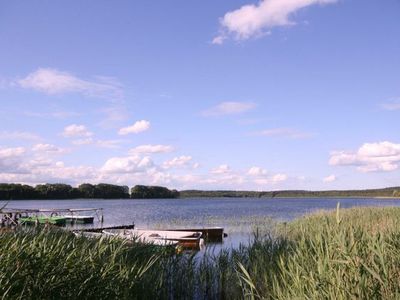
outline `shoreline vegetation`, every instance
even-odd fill
[[[29,185],[9,183],[0,183],[0,200],[37,200],[88,199],[157,199],[180,198],[378,198],[385,199],[400,198],[400,187],[392,187],[376,189],[352,190],[338,190],[318,191],[296,190],[266,191],[244,191],[222,190],[186,190],[178,191],[159,186],[154,186],[136,185],[129,190],[129,187],[103,183],[93,185],[86,183],[82,184],[77,187],[73,187],[67,184],[39,184],[34,187]]]
[[[167,248],[159,248],[151,245],[129,244],[121,240],[105,238],[89,239],[78,237],[66,231],[47,228],[41,229],[21,230],[0,233],[0,293],[4,298],[15,299],[48,299],[92,298],[94,294],[99,299],[294,299],[397,299],[400,293],[400,249],[400,207],[366,207],[340,210],[338,205],[337,211],[324,211],[305,216],[288,223],[279,223],[269,234],[261,236],[256,230],[252,241],[235,249],[223,250],[217,253],[209,251],[197,256],[190,253],[176,253]]]

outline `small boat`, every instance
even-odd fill
[[[47,216],[30,216],[28,217],[23,217],[19,218],[18,222],[21,224],[33,225],[36,224],[48,224],[57,225],[61,226],[66,224],[66,218],[58,216],[49,217]]]
[[[190,232],[199,232],[203,235],[201,237],[207,241],[216,242],[222,242],[223,238],[227,236],[226,232],[225,234],[224,232],[224,228],[220,227],[207,227],[203,228],[183,228],[171,229],[167,229],[167,231],[171,231]]]
[[[177,245],[187,249],[199,249],[202,245],[201,232],[190,232],[163,230],[154,230],[132,229],[116,229],[114,230],[104,230],[103,233],[107,235],[123,238],[129,240],[136,241],[142,243],[147,243],[156,245],[167,246],[172,246]]]
[[[94,216],[75,215],[65,215],[61,217],[64,217],[66,220],[66,222],[73,223],[85,224],[89,224],[94,222]]]

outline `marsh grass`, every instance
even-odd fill
[[[137,244],[129,245],[121,241],[112,239],[100,239],[90,240],[73,236],[65,232],[55,231],[24,231],[0,234],[0,293],[4,299],[23,298],[59,299],[64,298],[135,299],[345,299],[400,299],[400,208],[387,208],[357,208],[315,213],[286,224],[280,223],[272,234],[266,234],[262,231],[255,231],[254,237],[248,245],[241,245],[235,249],[225,249],[220,252],[208,251],[199,257],[191,253],[176,254],[167,249]]]

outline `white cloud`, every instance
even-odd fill
[[[17,147],[13,148],[0,148],[0,159],[8,159],[12,158],[19,157],[25,153],[26,152],[25,148],[21,147]]]
[[[252,167],[248,170],[247,174],[253,176],[263,176],[267,174],[267,171],[266,170],[261,168],[262,167]]]
[[[59,154],[61,148],[48,144],[36,144],[30,151],[22,147],[12,148],[0,148],[0,182],[18,182],[30,184],[34,184],[51,182],[81,183],[95,178],[99,172],[92,167],[86,166],[70,167],[66,167],[62,161],[53,161],[51,154]]]
[[[163,167],[169,169],[167,168],[185,167],[192,167],[195,165],[191,164],[192,160],[192,157],[190,156],[179,156],[181,157],[176,157],[170,160],[168,160],[163,163]]]
[[[150,128],[150,122],[146,120],[139,120],[141,121],[137,121],[131,126],[125,127],[120,129],[118,133],[120,135],[126,135],[131,133],[135,134],[146,131],[147,130]]]
[[[64,168],[65,166],[64,162],[60,161],[57,161],[55,164],[56,167],[60,168]]]
[[[313,134],[305,132],[300,131],[292,128],[274,128],[270,129],[266,129],[255,133],[255,135],[271,137],[281,137],[295,139],[299,139],[310,138],[314,135]]]
[[[186,188],[231,189],[239,190],[259,188],[264,190],[275,187],[289,178],[284,174],[270,174],[260,167],[255,167],[245,170],[233,170],[226,164],[221,165],[210,172],[201,174],[193,171],[197,165],[190,156],[184,156],[176,157],[161,164],[155,164],[149,156],[133,155],[122,157],[112,157],[106,160],[100,168],[85,165],[77,166],[69,166],[49,153],[57,152],[58,147],[50,144],[38,144],[30,150],[21,147],[13,148],[0,148],[0,182],[19,182],[31,184],[50,182],[63,182],[75,185],[84,182],[89,182],[93,183],[106,182],[117,184],[132,185],[136,183],[151,185],[163,185],[168,187],[182,189]]]
[[[264,169],[260,167],[254,166],[249,169],[246,174],[249,176],[248,180],[253,182],[258,185],[274,185],[287,180],[288,176],[285,174],[277,173],[279,174],[270,174]]]
[[[73,124],[64,128],[64,130],[62,134],[65,137],[71,138],[74,137],[89,137],[93,135],[93,133],[89,131],[86,127],[87,126],[81,125]]]
[[[323,182],[328,183],[329,183],[333,182],[337,180],[337,177],[336,176],[332,174],[333,175],[330,175],[326,177],[323,178]]]
[[[256,107],[256,104],[251,102],[222,102],[216,106],[202,112],[202,115],[207,117],[212,116],[232,115],[237,114],[243,113],[253,109]]]
[[[141,145],[134,148],[129,151],[132,154],[147,154],[164,153],[168,153],[174,151],[174,149],[172,146],[168,145],[163,145],[157,144],[159,145],[152,145],[149,144],[145,145]]]
[[[145,171],[149,168],[153,167],[153,161],[148,157],[132,156],[127,157],[115,157],[108,159],[102,168],[102,171],[108,173],[140,173]]]
[[[301,9],[312,5],[321,4],[327,4],[336,2],[336,0],[263,0],[256,4],[245,5],[238,9],[226,13],[220,20],[220,34],[213,39],[213,44],[222,44],[225,39],[232,37],[237,40],[245,40],[250,38],[268,34],[270,29],[276,27],[293,25],[296,23],[289,18],[296,12]]]
[[[0,173],[12,172],[15,173],[22,173],[26,172],[26,168],[24,168],[22,161],[22,159],[25,153],[26,153],[26,149],[22,147],[6,148],[1,148],[0,146]]]
[[[261,177],[259,177],[253,180],[258,185],[273,185],[286,181],[288,178],[289,177],[285,174],[274,174],[276,175]]]
[[[289,178],[288,177],[286,174],[275,174],[277,175],[273,175],[272,178],[272,183],[275,183],[273,184],[285,181]]]
[[[32,89],[52,95],[57,94],[72,93],[79,93],[89,97],[94,97],[116,99],[122,98],[122,92],[121,85],[112,78],[104,77],[96,77],[95,80],[87,80],[81,79],[67,72],[63,72],[55,69],[47,68],[40,68],[31,73],[24,78],[17,81],[18,85],[23,88]]]
[[[211,170],[211,173],[214,174],[226,174],[230,172],[231,171],[230,166],[226,164],[223,164]]]
[[[365,143],[356,151],[335,151],[331,152],[331,156],[329,162],[330,165],[337,166],[357,166],[357,169],[362,172],[391,171],[398,169],[400,161],[400,144],[397,144],[386,141],[382,142],[372,143]]]
[[[223,36],[217,36],[213,38],[212,43],[212,44],[221,45],[222,45],[224,41],[226,38]]]

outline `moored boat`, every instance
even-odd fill
[[[225,234],[224,232],[224,228],[220,227],[207,227],[203,228],[183,228],[171,229],[167,229],[167,231],[171,231],[190,232],[201,232],[202,236],[201,237],[207,241],[218,242],[222,242],[223,238],[227,236],[226,232]]]
[[[66,224],[66,218],[58,216],[30,216],[28,217],[22,217],[18,219],[19,224],[25,224],[29,225],[40,224],[48,224],[57,225],[61,226]]]
[[[165,246],[173,245],[177,245],[187,249],[199,249],[202,245],[203,240],[201,238],[202,232],[181,231],[161,230],[126,229],[116,229],[114,230],[104,230],[103,233],[107,235],[118,237],[142,243],[146,243]]]
[[[89,224],[94,222],[94,216],[75,215],[65,215],[61,217],[64,217],[66,220],[66,222],[73,223],[85,224]]]

